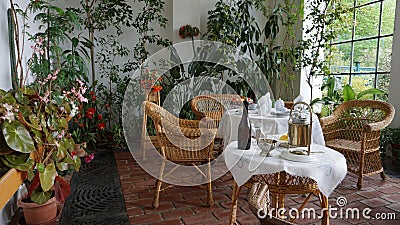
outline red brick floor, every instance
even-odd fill
[[[160,194],[160,206],[157,210],[152,209],[151,205],[155,190],[155,179],[146,173],[134,160],[129,152],[118,152],[114,154],[119,171],[121,184],[130,223],[131,224],[155,224],[159,225],[164,224],[168,225],[181,224],[228,224],[230,210],[233,181],[231,174],[229,173],[213,182],[213,189],[214,205],[210,208],[205,206],[206,198],[206,192],[197,188],[187,187],[175,187],[168,189]],[[371,208],[370,219],[363,218],[359,219],[345,219],[345,213],[343,213],[343,218],[330,219],[332,225],[351,224],[383,224],[387,225],[396,224],[400,224],[400,178],[388,177],[386,181],[381,181],[379,175],[368,177],[364,179],[364,187],[362,191],[357,190],[355,186],[357,179],[354,175],[349,174],[330,196],[329,201],[331,208],[338,208],[338,214],[341,208],[337,206],[336,201],[338,197],[345,197],[347,201],[347,205],[343,208],[343,212],[348,208],[353,208],[358,207],[360,211],[366,208]],[[246,195],[246,189],[243,189],[239,200],[237,219],[238,224],[258,224],[258,219],[253,215],[249,209],[245,199]],[[305,198],[299,195],[291,195],[286,198],[286,207],[298,207]],[[306,219],[301,220],[296,220],[296,223],[303,224],[320,224],[319,220]],[[318,209],[318,203],[315,197],[306,205]],[[394,215],[396,219],[386,220],[378,220],[376,217],[381,215],[386,217]]]

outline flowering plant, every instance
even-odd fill
[[[192,27],[191,25],[187,24],[188,25],[181,26],[179,30],[179,35],[181,39],[184,39],[188,37],[193,39],[193,37],[197,37],[199,34],[199,28],[198,28],[194,26]]]
[[[58,78],[60,70],[58,69],[51,72],[46,78],[37,80],[34,84],[29,86],[7,91],[0,90],[0,124],[2,124],[2,134],[0,138],[0,158],[1,162],[10,167],[22,171],[27,171],[28,177],[31,183],[28,193],[27,198],[38,204],[42,204],[49,200],[54,194],[58,201],[64,201],[70,193],[70,189],[69,184],[59,175],[73,169],[77,171],[80,169],[81,162],[74,149],[75,143],[68,131],[68,121],[75,116],[78,111],[77,104],[89,101],[84,96],[87,89],[81,81],[77,79],[78,87],[73,87],[67,92],[61,93],[53,88],[54,84]]]
[[[161,81],[162,83],[162,77],[157,77],[157,75],[158,71],[154,70],[151,70],[147,68],[143,74],[144,75],[142,79],[141,80],[141,87],[145,89],[151,89],[156,92],[162,90]]]
[[[76,143],[81,144],[87,143],[86,147],[84,147],[85,151],[90,154],[85,158],[86,162],[90,162],[94,158],[94,154],[89,150],[94,148],[96,143],[96,133],[101,132],[106,128],[106,124],[103,118],[102,114],[98,113],[96,109],[97,102],[97,98],[94,91],[90,91],[87,95],[88,102],[81,102],[78,107],[79,112],[72,121],[70,130],[72,134],[72,136]]]

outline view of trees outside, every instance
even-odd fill
[[[344,0],[338,2],[347,9],[343,17],[343,21],[339,21],[329,29],[335,29],[338,35],[336,39],[332,42],[331,49],[327,49],[325,55],[330,66],[332,74],[341,78],[342,85],[349,84],[351,79],[351,85],[356,93],[370,88],[375,87],[388,91],[393,38],[395,12],[396,0],[383,0],[379,1],[363,0]],[[381,12],[381,3],[382,5],[382,12],[380,32],[379,27]],[[355,11],[355,20],[353,23],[353,14]],[[354,27],[354,35],[353,32],[353,25]],[[379,42],[379,50],[378,47],[378,40]]]

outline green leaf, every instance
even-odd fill
[[[27,169],[27,174],[29,182],[30,181],[32,181],[32,179],[33,179],[35,175],[33,171],[33,169],[29,169],[28,171]]]
[[[30,114],[29,117],[29,119],[32,125],[32,127],[38,130],[40,130],[40,121],[38,117],[34,114]]]
[[[12,154],[6,155],[5,158],[11,163],[16,165],[25,164],[28,160],[30,156],[30,154],[28,153],[23,153],[15,152]]]
[[[372,94],[370,95],[383,95],[388,94],[384,91],[376,88],[373,88],[366,90],[359,93],[358,92],[357,99],[361,99],[364,95]]]
[[[32,111],[31,107],[29,106],[20,106],[19,109],[20,112],[22,113],[23,117],[27,118],[28,116],[33,114]]]
[[[58,127],[61,128],[68,129],[68,123],[66,119],[67,118],[62,117],[58,119],[57,124],[58,122]]]
[[[69,166],[69,164],[65,162],[57,162],[56,165],[58,169],[58,170],[63,171],[64,171],[68,170]]]
[[[26,105],[29,103],[29,99],[25,96],[23,94],[21,91],[17,91],[15,94],[15,97],[17,101],[21,104]]]
[[[31,131],[33,134],[33,136],[32,136],[36,143],[40,145],[43,145],[43,140],[42,133],[38,130],[32,129]]]
[[[46,167],[44,172],[43,173],[39,173],[39,175],[41,186],[43,190],[44,191],[48,191],[53,187],[55,176],[56,178],[56,169],[54,164],[48,164]]]
[[[3,134],[6,141],[9,147],[14,150],[20,152],[24,153],[28,153],[32,152],[36,149],[35,148],[33,140],[28,131],[23,124],[16,120],[15,120],[10,123],[3,123]]]
[[[355,95],[354,91],[350,85],[345,85],[343,89],[343,98],[344,102],[351,101],[349,100],[353,100],[355,99]]]
[[[5,157],[6,156],[0,156],[0,161],[4,163],[7,166],[11,168],[13,168],[20,171],[27,171],[31,170],[34,165],[34,162],[30,157],[26,163],[17,165],[15,164],[10,163]]]
[[[7,144],[2,133],[0,133],[0,155],[4,155],[9,154],[14,152],[15,151],[11,149]]]
[[[2,99],[4,103],[7,103],[11,105],[15,105],[16,104],[16,100],[12,93],[11,92],[7,92],[6,94],[2,96]]]
[[[72,48],[74,49],[78,46],[79,42],[79,39],[75,37],[73,38],[72,38],[71,42],[72,40]]]
[[[34,190],[31,195],[31,197],[30,197],[32,201],[40,205],[45,203],[51,198],[52,192],[53,191],[47,191],[43,192],[43,191]]]

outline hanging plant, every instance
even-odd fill
[[[188,24],[181,27],[180,27],[179,31],[179,35],[181,39],[183,39],[197,37],[199,34],[200,33],[199,28],[198,28],[194,26],[192,28],[192,26]]]

